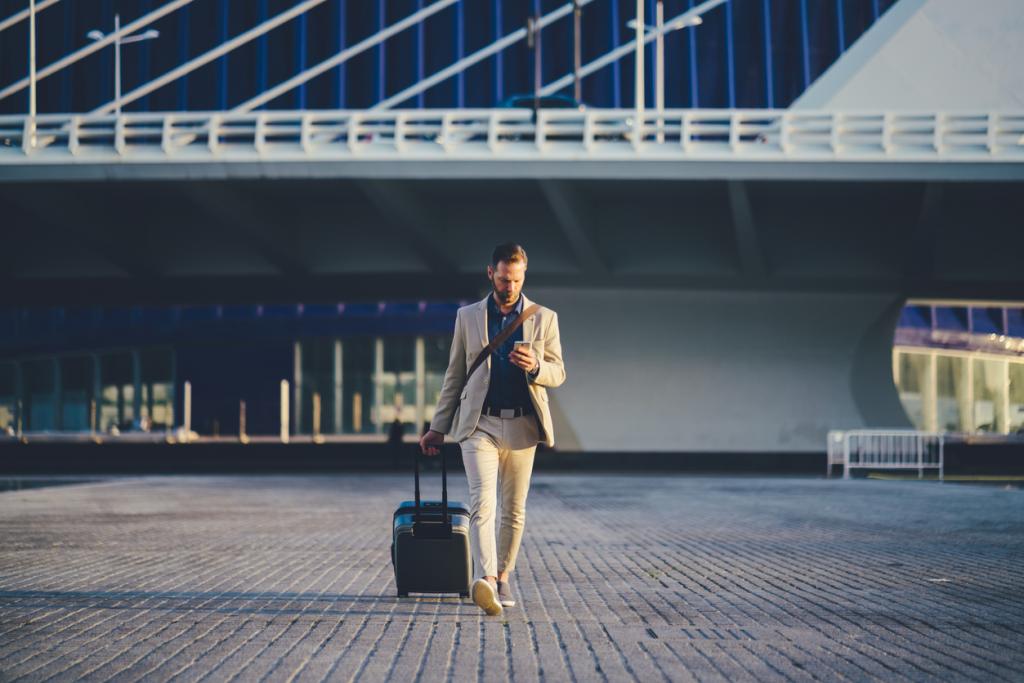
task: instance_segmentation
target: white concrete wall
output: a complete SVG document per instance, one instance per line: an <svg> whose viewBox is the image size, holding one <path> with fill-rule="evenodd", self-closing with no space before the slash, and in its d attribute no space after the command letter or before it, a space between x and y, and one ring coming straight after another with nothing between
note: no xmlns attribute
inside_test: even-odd
<svg viewBox="0 0 1024 683"><path fill-rule="evenodd" d="M1014 110L1024 108L1024 0L900 0L818 79L792 106L796 109L958 111Z"/></svg>
<svg viewBox="0 0 1024 683"><path fill-rule="evenodd" d="M552 394L557 449L590 451L771 452L823 451L828 429L866 427L910 427L893 384L891 355L893 331L903 300L891 295L681 291L615 291L528 288L527 295L558 312L568 380Z"/></svg>

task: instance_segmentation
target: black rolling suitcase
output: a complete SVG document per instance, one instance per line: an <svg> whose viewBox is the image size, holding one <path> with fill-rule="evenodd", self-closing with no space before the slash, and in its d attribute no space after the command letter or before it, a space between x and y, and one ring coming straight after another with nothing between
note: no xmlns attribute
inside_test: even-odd
<svg viewBox="0 0 1024 683"><path fill-rule="evenodd" d="M420 491L419 452L414 455L415 487L415 500L402 502L393 514L393 535L391 551L398 597L405 597L412 593L457 593L464 597L469 595L472 571L469 536L469 509L462 503L448 500L445 450L441 448L442 474L442 501L421 501Z"/></svg>

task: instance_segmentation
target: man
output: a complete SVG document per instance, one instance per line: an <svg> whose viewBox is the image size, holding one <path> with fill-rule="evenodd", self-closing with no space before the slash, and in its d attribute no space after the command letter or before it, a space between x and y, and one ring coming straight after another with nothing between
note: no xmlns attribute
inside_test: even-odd
<svg viewBox="0 0 1024 683"><path fill-rule="evenodd" d="M509 580L514 569L525 523L525 506L536 447L541 440L550 447L555 444L546 389L561 385L565 378L556 313L543 307L533 314L476 370L460 393L470 365L488 343L532 304L521 292L527 268L527 253L517 244L509 243L496 246L487 273L492 290L484 300L458 309L449 362L433 419L419 446L426 455L437 455L447 433L460 444L470 491L470 539L480 577L472 584L473 601L491 616L515 604ZM495 544L495 512L499 479L502 510L500 532ZM515 341L526 341L530 344L515 346Z"/></svg>

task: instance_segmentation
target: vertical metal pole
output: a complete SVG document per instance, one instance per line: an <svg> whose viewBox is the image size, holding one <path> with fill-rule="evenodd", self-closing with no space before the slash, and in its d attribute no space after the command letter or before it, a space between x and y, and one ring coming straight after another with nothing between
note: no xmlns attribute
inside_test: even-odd
<svg viewBox="0 0 1024 683"><path fill-rule="evenodd" d="M343 352L342 341L340 339L334 341L333 368L333 379L334 401L333 411L334 417L334 433L339 434L343 432L343 367L342 363L343 359Z"/></svg>
<svg viewBox="0 0 1024 683"><path fill-rule="evenodd" d="M582 88L580 75L581 65L581 31L582 9L579 0L573 0L574 8L574 98L578 104L582 101Z"/></svg>
<svg viewBox="0 0 1024 683"><path fill-rule="evenodd" d="M425 341L423 336L416 337L415 354L415 399L416 403L415 412L415 418L416 422L415 427L414 434L421 434L422 426L425 420Z"/></svg>
<svg viewBox="0 0 1024 683"><path fill-rule="evenodd" d="M659 143L664 141L664 35L663 31L664 25L664 9L662 0L658 0L656 4L656 24L658 31L656 42L656 106L658 114L658 126L657 139Z"/></svg>
<svg viewBox="0 0 1024 683"><path fill-rule="evenodd" d="M378 433L382 433L383 429L382 409L383 407L383 385L384 363L384 346L383 339L379 337L375 339L375 359L374 382L374 414L372 418L374 423L374 430Z"/></svg>
<svg viewBox="0 0 1024 683"><path fill-rule="evenodd" d="M317 443L321 442L321 397L319 392L314 392L312 396L312 422L313 442Z"/></svg>
<svg viewBox="0 0 1024 683"><path fill-rule="evenodd" d="M539 106L540 90L542 86L542 32L539 26L539 17L534 17L535 34L534 39L534 72L535 114Z"/></svg>
<svg viewBox="0 0 1024 683"><path fill-rule="evenodd" d="M191 398L192 394L190 381L184 381L184 397L183 410L184 412L183 421L185 440L187 442L191 440L191 422L192 402Z"/></svg>
<svg viewBox="0 0 1024 683"><path fill-rule="evenodd" d="M29 43L29 78L30 82L29 105L29 112L31 133L29 142L30 148L34 149L36 142L36 124L35 119L37 112L36 55L36 23L35 0L30 0Z"/></svg>
<svg viewBox="0 0 1024 683"><path fill-rule="evenodd" d="M100 409L102 398L102 368L99 354L92 354L93 378L92 394L94 407L94 419L92 426L94 432L100 431L102 427L100 423Z"/></svg>
<svg viewBox="0 0 1024 683"><path fill-rule="evenodd" d="M142 378L141 355L137 348L131 351L132 362L133 396L132 408L133 410L133 420L138 422L141 427L142 409Z"/></svg>
<svg viewBox="0 0 1024 683"><path fill-rule="evenodd" d="M121 48L120 25L119 14L115 14L114 22L115 38L115 75L114 79L115 91L115 103L116 101L115 113L119 116L121 113Z"/></svg>
<svg viewBox="0 0 1024 683"><path fill-rule="evenodd" d="M302 397L302 349L301 342L295 341L293 345L293 370L294 392L294 410L295 434L301 433L302 417L301 403Z"/></svg>
<svg viewBox="0 0 1024 683"><path fill-rule="evenodd" d="M280 383L280 441L286 445L289 441L289 385L288 380L282 379Z"/></svg>
<svg viewBox="0 0 1024 683"><path fill-rule="evenodd" d="M635 87L634 144L638 145L642 142L643 132L643 121L645 100L644 91L644 33L645 29L644 0L636 0L635 52Z"/></svg>
<svg viewBox="0 0 1024 683"><path fill-rule="evenodd" d="M246 400L240 400L239 405L239 441L244 444L249 442L247 431Z"/></svg>
<svg viewBox="0 0 1024 683"><path fill-rule="evenodd" d="M52 407L53 413L52 428L58 431L62 429L62 394L63 392L61 367L59 358L54 357L52 362L53 372L53 384Z"/></svg>

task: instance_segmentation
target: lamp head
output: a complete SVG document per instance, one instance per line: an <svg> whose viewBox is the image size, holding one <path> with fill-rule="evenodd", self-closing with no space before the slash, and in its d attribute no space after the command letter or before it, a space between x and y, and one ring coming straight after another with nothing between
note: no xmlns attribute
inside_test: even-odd
<svg viewBox="0 0 1024 683"><path fill-rule="evenodd" d="M95 29L90 31L86 34L88 38L95 41L102 40L105 36L103 32Z"/></svg>

